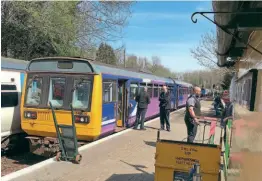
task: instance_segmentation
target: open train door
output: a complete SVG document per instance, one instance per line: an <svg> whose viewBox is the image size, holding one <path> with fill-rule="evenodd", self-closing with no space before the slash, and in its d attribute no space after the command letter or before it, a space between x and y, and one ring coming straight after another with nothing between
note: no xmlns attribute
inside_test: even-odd
<svg viewBox="0 0 262 181"><path fill-rule="evenodd" d="M122 127L122 128L126 127L126 123L128 115L128 92L127 87L128 87L126 79L119 79L118 82L118 96L117 119L117 127Z"/></svg>

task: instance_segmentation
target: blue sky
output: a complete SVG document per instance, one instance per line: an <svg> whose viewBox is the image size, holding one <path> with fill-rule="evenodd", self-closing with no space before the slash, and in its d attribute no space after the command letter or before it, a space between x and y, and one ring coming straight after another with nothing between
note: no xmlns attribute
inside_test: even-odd
<svg viewBox="0 0 262 181"><path fill-rule="evenodd" d="M160 57L162 61L162 64L168 67L175 72L188 71L192 70L203 69L191 55L190 52L190 48L197 46L201 37L201 35L208 31L213 30L215 31L215 27L212 23L198 15L198 23L194 24L191 20L191 14L196 11L210 11L212 7L211 1L199 1L201 2L193 1L172 1L174 2L167 1L165 2L155 1L148 2L144 1L140 1L135 3L132 9L132 16L129 20L128 26L124 30L124 37L123 41L125 44L127 53L150 58L154 55Z"/></svg>

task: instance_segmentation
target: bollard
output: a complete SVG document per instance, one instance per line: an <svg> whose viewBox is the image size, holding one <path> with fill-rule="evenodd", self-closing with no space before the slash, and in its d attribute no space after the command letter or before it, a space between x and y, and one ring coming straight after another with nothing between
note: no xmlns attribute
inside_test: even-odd
<svg viewBox="0 0 262 181"><path fill-rule="evenodd" d="M157 141L160 141L160 130L158 128L157 135Z"/></svg>
<svg viewBox="0 0 262 181"><path fill-rule="evenodd" d="M200 174L200 165L198 164L194 164L194 168L195 172L193 176L193 181L201 181L202 179L202 178Z"/></svg>

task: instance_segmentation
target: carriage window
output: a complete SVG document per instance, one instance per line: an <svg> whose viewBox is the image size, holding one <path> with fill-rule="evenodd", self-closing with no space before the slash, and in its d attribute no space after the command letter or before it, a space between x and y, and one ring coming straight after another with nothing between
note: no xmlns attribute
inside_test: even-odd
<svg viewBox="0 0 262 181"><path fill-rule="evenodd" d="M116 88L117 90L116 82L112 81L106 81L108 82L103 82L103 101L104 103L111 102L116 102L116 97L117 99L116 92L117 94Z"/></svg>
<svg viewBox="0 0 262 181"><path fill-rule="evenodd" d="M154 85L154 89L153 92L154 90L153 95L154 97L158 97L158 85Z"/></svg>
<svg viewBox="0 0 262 181"><path fill-rule="evenodd" d="M30 105L36 106L40 104L42 93L42 78L34 78L33 80L31 77L28 81L29 86L28 84L27 88L28 86L27 92L25 104Z"/></svg>
<svg viewBox="0 0 262 181"><path fill-rule="evenodd" d="M152 85L147 86L148 90L147 90L149 97L152 97L152 92L153 90Z"/></svg>
<svg viewBox="0 0 262 181"><path fill-rule="evenodd" d="M4 90L17 90L17 89L16 85L13 85L1 84L1 88L2 92Z"/></svg>
<svg viewBox="0 0 262 181"><path fill-rule="evenodd" d="M51 78L50 81L49 96L48 101L50 101L53 105L55 107L62 107L63 105L64 100L65 86L65 78Z"/></svg>
<svg viewBox="0 0 262 181"><path fill-rule="evenodd" d="M131 100L135 99L135 98L138 93L138 85L134 83L135 84L130 84L130 92L129 96Z"/></svg>
<svg viewBox="0 0 262 181"><path fill-rule="evenodd" d="M87 80L79 81L81 80L75 80L74 83L74 85L77 85L76 89L74 90L73 97L73 102L72 104L73 108L83 109L87 109L89 105L89 101L91 92L91 82Z"/></svg>
<svg viewBox="0 0 262 181"><path fill-rule="evenodd" d="M16 92L17 88L16 89L16 85L1 85L1 106L2 108L7 107L14 107L18 105L18 92Z"/></svg>

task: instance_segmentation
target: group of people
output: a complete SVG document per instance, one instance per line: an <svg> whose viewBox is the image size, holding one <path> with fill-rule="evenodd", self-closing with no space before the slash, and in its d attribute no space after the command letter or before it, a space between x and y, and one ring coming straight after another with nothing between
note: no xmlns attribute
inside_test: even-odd
<svg viewBox="0 0 262 181"><path fill-rule="evenodd" d="M197 127L199 123L199 118L201 114L201 106L200 102L198 98L201 94L201 89L198 87L194 87L194 93L188 97L186 104L186 111L184 120L187 127L187 141L189 142L193 142L197 132ZM163 90L160 94L159 98L160 118L160 128L161 130L165 130L165 129L170 132L170 123L169 118L171 106L170 94L168 91L167 86L163 85ZM147 110L148 104L150 104L150 98L147 92L147 87L143 87L145 88L136 96L136 101L138 104L134 129L138 129L139 122L140 123L141 123L140 129L145 131L144 123L145 117Z"/></svg>

